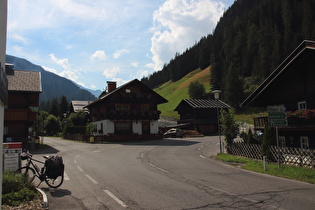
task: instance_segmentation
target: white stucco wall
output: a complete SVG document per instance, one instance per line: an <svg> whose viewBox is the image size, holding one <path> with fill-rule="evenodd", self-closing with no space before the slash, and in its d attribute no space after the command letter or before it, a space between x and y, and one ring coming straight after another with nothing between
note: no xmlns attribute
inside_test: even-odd
<svg viewBox="0 0 315 210"><path fill-rule="evenodd" d="M95 124L97 128L97 133L93 134L96 135L105 135L109 133L114 133L115 131L115 123L109 120L103 120L101 121L93 122L93 124ZM141 135L142 133L142 125L141 121L135 121L132 123L133 133L137 134L136 133ZM158 126L158 121L151 121L150 124L150 133L153 134L158 134L159 131ZM99 134L98 131L100 130L103 129L103 134Z"/></svg>
<svg viewBox="0 0 315 210"><path fill-rule="evenodd" d="M152 121L150 124L151 135L152 134L158 134L159 130L158 125L158 121Z"/></svg>
<svg viewBox="0 0 315 210"><path fill-rule="evenodd" d="M142 125L140 121L134 121L132 127L133 125L133 133L138 134L140 134L141 136L142 132Z"/></svg>
<svg viewBox="0 0 315 210"><path fill-rule="evenodd" d="M102 129L103 131L103 135L107 134L110 133L114 133L114 123L112 121L108 120L104 120L100 121L94 122L92 123L95 124L97 128L97 134L96 132L95 135L102 135L98 133L98 130Z"/></svg>

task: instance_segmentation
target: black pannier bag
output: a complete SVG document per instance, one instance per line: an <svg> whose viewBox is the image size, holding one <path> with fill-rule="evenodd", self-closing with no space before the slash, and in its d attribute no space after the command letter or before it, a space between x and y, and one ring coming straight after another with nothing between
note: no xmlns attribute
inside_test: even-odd
<svg viewBox="0 0 315 210"><path fill-rule="evenodd" d="M62 176L64 172L64 167L63 160L61 156L53 156L51 157L45 161L46 170L46 174L48 178L55 179L59 176Z"/></svg>

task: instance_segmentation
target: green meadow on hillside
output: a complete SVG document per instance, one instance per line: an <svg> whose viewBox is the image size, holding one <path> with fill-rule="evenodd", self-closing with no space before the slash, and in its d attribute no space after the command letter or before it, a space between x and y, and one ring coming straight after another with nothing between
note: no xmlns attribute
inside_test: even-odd
<svg viewBox="0 0 315 210"><path fill-rule="evenodd" d="M198 69L192 72L191 72L181 79L175 82L169 81L166 83L154 89L156 92L168 100L168 102L163 104L158 105L158 110L162 111L161 115L164 116L171 117L176 119L180 119L178 113L174 110L181 101L183 99L189 99L188 89L189 83L197 81L203 84L204 84L206 92L210 92L210 67L207 68L203 70L199 69Z"/></svg>

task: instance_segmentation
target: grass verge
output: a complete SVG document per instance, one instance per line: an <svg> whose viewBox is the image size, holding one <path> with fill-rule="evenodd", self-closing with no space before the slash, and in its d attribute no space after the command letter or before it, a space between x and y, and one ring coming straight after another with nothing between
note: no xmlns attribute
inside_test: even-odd
<svg viewBox="0 0 315 210"><path fill-rule="evenodd" d="M4 172L3 175L3 181L2 188L3 186L2 195L2 203L3 205L12 206L18 206L23 203L26 202L31 201L35 199L40 197L40 195L37 191L33 183L28 182L28 180L26 176L12 172Z"/></svg>
<svg viewBox="0 0 315 210"><path fill-rule="evenodd" d="M315 184L315 170L307 168L290 166L284 165L280 165L279 169L278 164L274 163L268 164L267 169L267 171L264 171L262 161L259 161L242 157L235 156L226 154L217 154L216 159L226 162L231 165L237 166L242 168L243 169L271 175L276 176L292 179L296 180L310 183Z"/></svg>

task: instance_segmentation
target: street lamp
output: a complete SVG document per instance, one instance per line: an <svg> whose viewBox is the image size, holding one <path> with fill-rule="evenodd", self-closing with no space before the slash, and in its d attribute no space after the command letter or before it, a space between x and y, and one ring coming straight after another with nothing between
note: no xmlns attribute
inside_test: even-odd
<svg viewBox="0 0 315 210"><path fill-rule="evenodd" d="M221 138L221 134L219 114L219 98L221 91L219 90L213 90L212 92L214 95L214 97L217 102L217 117L218 129L219 141L219 145L220 153L222 153L222 145Z"/></svg>

